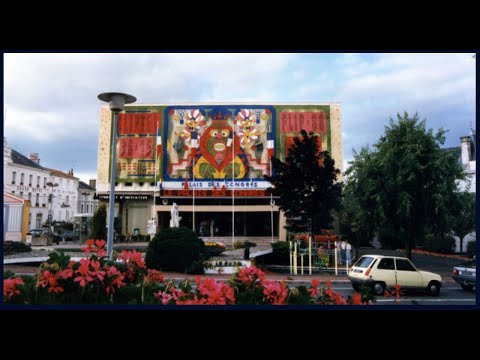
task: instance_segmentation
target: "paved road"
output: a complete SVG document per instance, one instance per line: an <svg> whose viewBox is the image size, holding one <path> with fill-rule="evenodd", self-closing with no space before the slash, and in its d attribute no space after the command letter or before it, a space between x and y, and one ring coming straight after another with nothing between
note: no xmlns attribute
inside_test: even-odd
<svg viewBox="0 0 480 360"><path fill-rule="evenodd" d="M377 305L455 305L476 305L476 293L464 291L457 283L444 283L441 289L440 295L437 297L433 297L421 292L409 292L404 295L399 300L392 297L377 297ZM339 284L333 284L332 289L339 291L343 296L353 295L353 289L349 283L343 283Z"/></svg>

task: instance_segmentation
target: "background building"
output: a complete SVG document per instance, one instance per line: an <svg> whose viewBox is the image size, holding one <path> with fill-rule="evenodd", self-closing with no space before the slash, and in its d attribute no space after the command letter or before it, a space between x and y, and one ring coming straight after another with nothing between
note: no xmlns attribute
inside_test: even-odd
<svg viewBox="0 0 480 360"><path fill-rule="evenodd" d="M233 231L236 237L246 237L259 241L263 238L286 240L285 219L265 190L271 185L262 178L271 172L270 156L275 156L283 160L289 146L302 129L316 133L321 140L321 149L329 151L337 167L342 170L341 106L337 103L316 103L312 104L253 104L127 105L118 118L117 173L115 192L116 231L120 233L147 233L147 222L151 219L158 219L158 228L169 227L170 213L173 202L179 205L182 226L192 227L202 236L230 237ZM108 202L109 189L112 129L112 114L107 105L101 109L99 138L97 192L100 201Z"/></svg>
<svg viewBox="0 0 480 360"><path fill-rule="evenodd" d="M79 181L79 186L78 201L77 212L80 214L89 213L93 213L97 210L98 206L98 199L95 199L95 191L96 193L95 184L95 180L90 180L90 186L82 181Z"/></svg>
<svg viewBox="0 0 480 360"><path fill-rule="evenodd" d="M459 160L467 174L466 180L460 182L459 187L460 191L467 191L472 193L476 193L476 131L472 129L470 135L461 137L461 145L459 149ZM463 246L463 250L466 251L468 242L476 241L476 232L472 232L464 238ZM460 251L460 241L456 237L455 248L456 253Z"/></svg>
<svg viewBox="0 0 480 360"><path fill-rule="evenodd" d="M50 190L46 185L50 180L50 172L38 164L41 163L37 153L31 153L28 158L8 146L6 139L4 137L4 192L13 194L25 200L29 200L31 205L28 217L29 228L39 228L47 220L48 212L48 197Z"/></svg>
<svg viewBox="0 0 480 360"><path fill-rule="evenodd" d="M28 206L24 206L28 211L23 220L27 225L27 230L43 227L47 223L50 214L52 222L73 222L74 214L78 212L82 203L87 213L96 211L98 200L94 200L95 188L84 183L80 189L79 180L73 173L73 169L67 173L54 169L41 167L38 153L31 153L26 157L8 146L6 138L4 138L4 193L13 195L23 199ZM93 185L96 180L90 180ZM22 240L26 237L24 233Z"/></svg>

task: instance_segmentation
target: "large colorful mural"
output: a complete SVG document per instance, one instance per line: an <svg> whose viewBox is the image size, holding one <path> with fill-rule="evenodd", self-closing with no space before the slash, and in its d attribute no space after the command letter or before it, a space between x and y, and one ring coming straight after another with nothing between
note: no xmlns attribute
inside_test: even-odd
<svg viewBox="0 0 480 360"><path fill-rule="evenodd" d="M128 112L119 115L117 153L117 181L122 182L154 182L161 183L162 189L180 191L191 189L215 191L226 189L259 191L269 187L263 176L271 173L271 156L277 156L283 161L294 138L303 128L308 132L313 132L319 136L321 149L331 151L330 105L187 105L169 106L161 105L141 106L129 107Z"/></svg>
<svg viewBox="0 0 480 360"><path fill-rule="evenodd" d="M168 107L165 111L166 122L164 132L166 141L166 152L164 158L164 168L163 179L168 181L180 179L213 180L263 180L263 175L270 173L270 156L274 153L275 119L275 110L270 106L222 107L178 107Z"/></svg>

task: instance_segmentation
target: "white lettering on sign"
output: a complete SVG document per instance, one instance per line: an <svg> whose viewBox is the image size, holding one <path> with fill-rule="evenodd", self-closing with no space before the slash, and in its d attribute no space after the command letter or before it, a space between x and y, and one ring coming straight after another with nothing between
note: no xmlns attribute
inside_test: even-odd
<svg viewBox="0 0 480 360"><path fill-rule="evenodd" d="M260 189L266 189L272 186L268 181L251 181L247 180L243 181L239 180L233 181L228 181L187 181L189 189L196 189L211 190L215 188L220 190L224 185L226 189L232 189L232 188L241 190ZM185 189L185 181L162 181L162 189L170 189L174 190Z"/></svg>

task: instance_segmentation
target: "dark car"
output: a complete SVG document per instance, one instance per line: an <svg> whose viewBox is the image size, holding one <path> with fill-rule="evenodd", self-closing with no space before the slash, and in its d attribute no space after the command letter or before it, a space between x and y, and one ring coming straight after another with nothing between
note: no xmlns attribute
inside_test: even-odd
<svg viewBox="0 0 480 360"><path fill-rule="evenodd" d="M476 288L476 262L475 257L474 259L464 263L458 265L454 267L452 277L454 281L461 285L462 289L468 291L472 291L475 286Z"/></svg>

